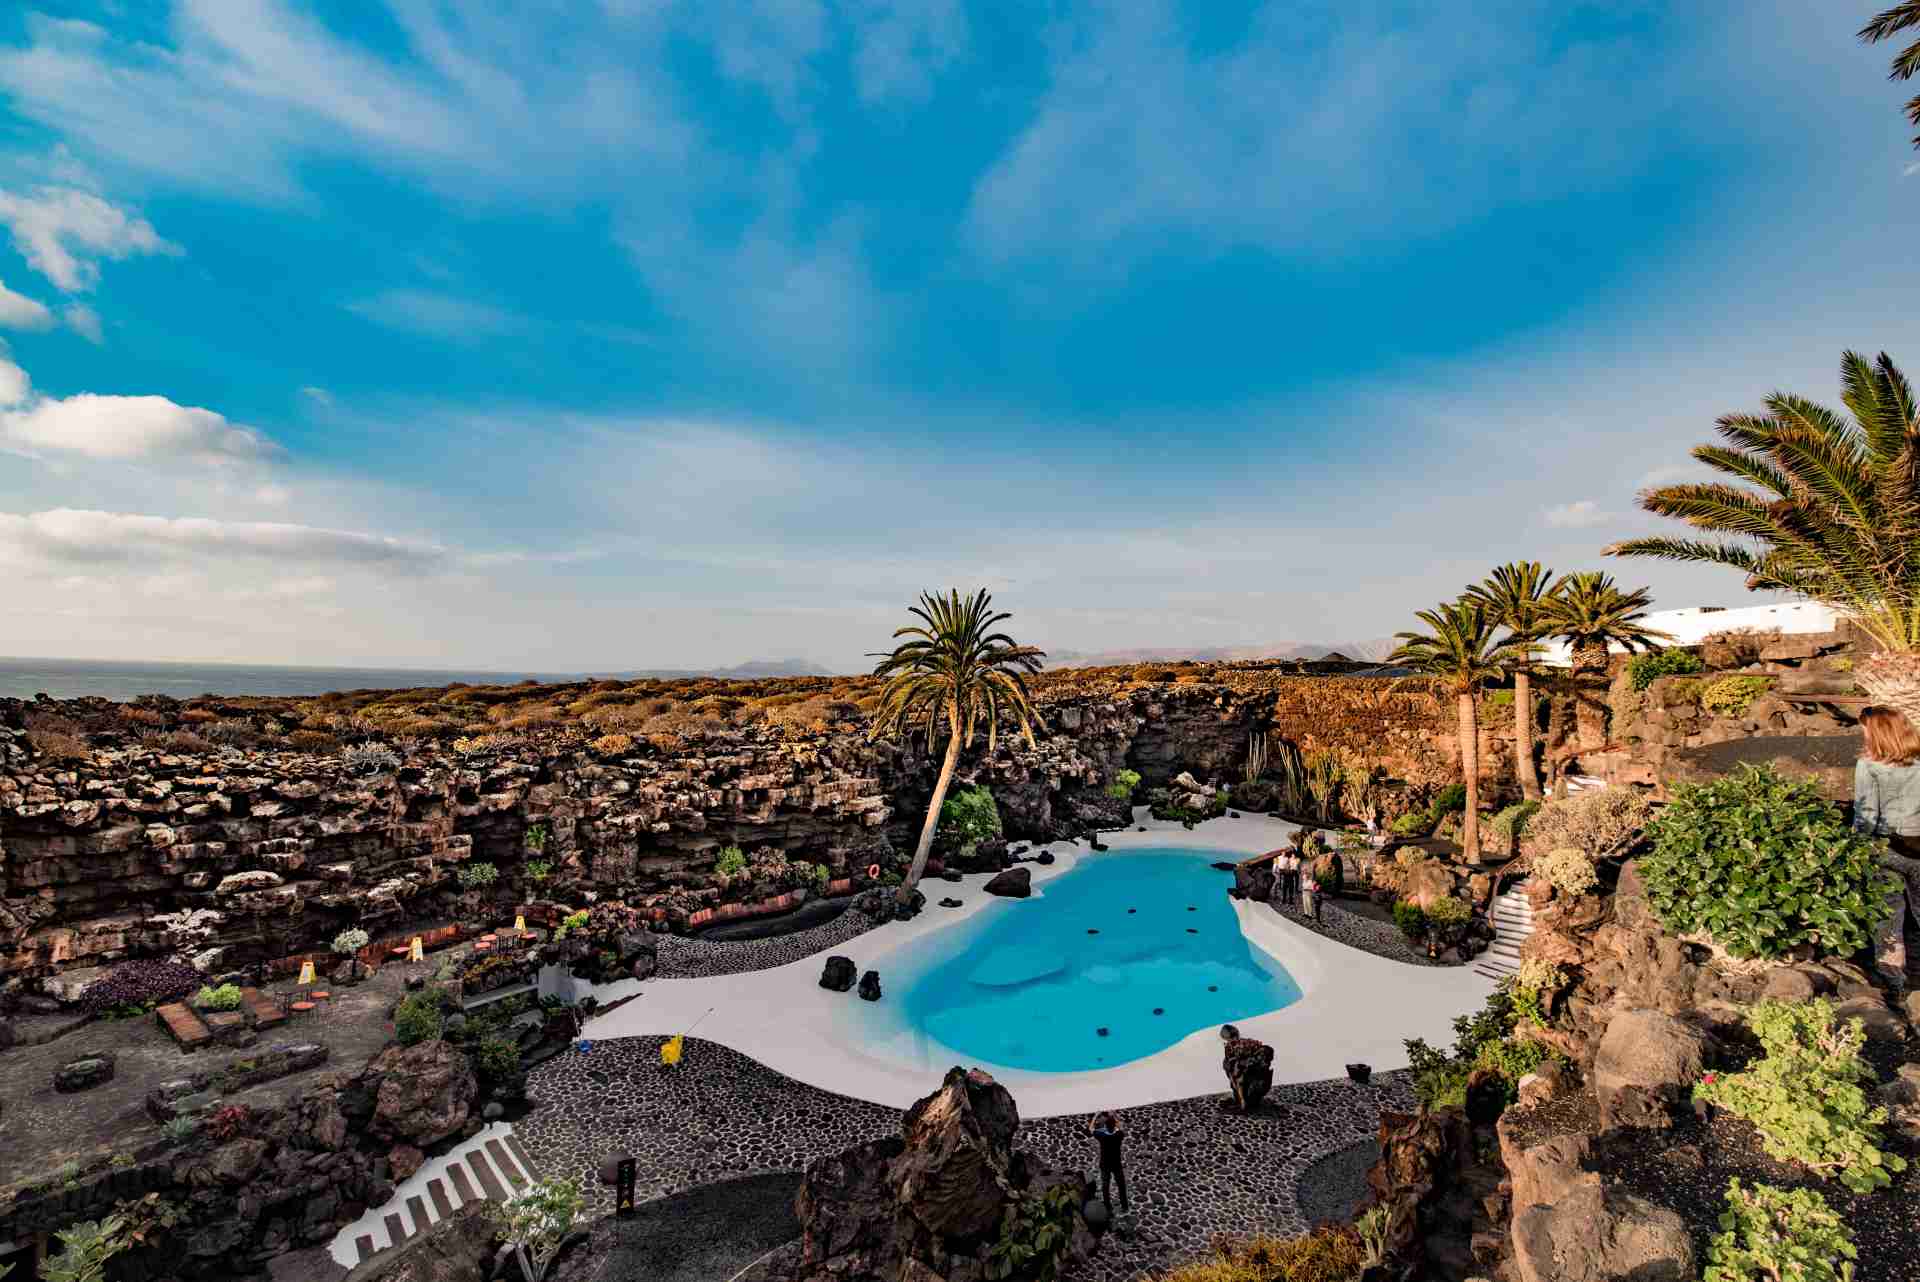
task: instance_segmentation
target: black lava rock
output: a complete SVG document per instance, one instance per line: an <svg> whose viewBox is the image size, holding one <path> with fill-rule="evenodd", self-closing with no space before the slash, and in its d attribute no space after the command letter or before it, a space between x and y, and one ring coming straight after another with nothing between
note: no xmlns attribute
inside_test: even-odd
<svg viewBox="0 0 1920 1282"><path fill-rule="evenodd" d="M850 990L854 985L857 973L856 964L849 958L835 954L826 960L819 983L821 987L834 991L843 992Z"/></svg>
<svg viewBox="0 0 1920 1282"><path fill-rule="evenodd" d="M882 995L880 976L877 970L869 970L861 977L859 985L859 996L865 1001L879 1001Z"/></svg>

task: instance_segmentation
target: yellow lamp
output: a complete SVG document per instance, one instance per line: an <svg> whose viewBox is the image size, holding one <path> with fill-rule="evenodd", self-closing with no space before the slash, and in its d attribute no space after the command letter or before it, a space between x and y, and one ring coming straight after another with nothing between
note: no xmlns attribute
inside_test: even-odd
<svg viewBox="0 0 1920 1282"><path fill-rule="evenodd" d="M419 963L424 961L424 951L423 942L421 936L415 936L411 942L408 960L413 963Z"/></svg>
<svg viewBox="0 0 1920 1282"><path fill-rule="evenodd" d="M302 962L296 986L305 987L312 987L315 982L315 969L313 960L309 959Z"/></svg>
<svg viewBox="0 0 1920 1282"><path fill-rule="evenodd" d="M516 915L514 926L514 931L518 934L525 934L527 929L525 917L522 913Z"/></svg>

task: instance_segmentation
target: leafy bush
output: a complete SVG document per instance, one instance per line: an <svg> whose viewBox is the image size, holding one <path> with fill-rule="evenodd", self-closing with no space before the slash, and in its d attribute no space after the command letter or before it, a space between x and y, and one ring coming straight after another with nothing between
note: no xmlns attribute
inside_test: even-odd
<svg viewBox="0 0 1920 1282"><path fill-rule="evenodd" d="M1500 840L1507 842L1517 841L1523 834L1530 821L1541 808L1542 803L1538 801L1525 801L1504 808L1497 812L1487 821L1486 830Z"/></svg>
<svg viewBox="0 0 1920 1282"><path fill-rule="evenodd" d="M408 995L400 1002L395 1013L395 1035L402 1046L409 1046L442 1037L444 1025L437 992L428 990Z"/></svg>
<svg viewBox="0 0 1920 1282"><path fill-rule="evenodd" d="M201 974L190 965L173 961L142 960L122 963L108 975L88 985L79 998L79 1005L91 1015L135 1013L162 1004L177 1001L196 991L204 983Z"/></svg>
<svg viewBox="0 0 1920 1282"><path fill-rule="evenodd" d="M1707 784L1678 787L1671 805L1648 827L1655 849L1638 863L1652 910L1666 928L1681 935L1702 932L1737 958L1776 957L1804 944L1825 953L1846 956L1867 945L1884 912L1885 897L1900 885L1896 877L1878 867L1879 844L1850 829L1809 779L1786 777L1769 768L1748 765Z"/></svg>
<svg viewBox="0 0 1920 1282"><path fill-rule="evenodd" d="M552 865L550 861L540 860L533 860L525 863L525 871L529 880L537 884L542 883L551 875Z"/></svg>
<svg viewBox="0 0 1920 1282"><path fill-rule="evenodd" d="M536 1181L523 1192L503 1202L487 1201L487 1210L518 1259L524 1277L541 1282L581 1214L585 1202L576 1183L569 1179L547 1179Z"/></svg>
<svg viewBox="0 0 1920 1282"><path fill-rule="evenodd" d="M471 862L462 865L457 872L457 878L463 889L471 891L484 889L493 885L498 879L498 869L492 862Z"/></svg>
<svg viewBox="0 0 1920 1282"><path fill-rule="evenodd" d="M1136 771L1129 769L1122 769L1115 774L1105 790L1109 797L1119 800L1128 800L1141 781L1142 776Z"/></svg>
<svg viewBox="0 0 1920 1282"><path fill-rule="evenodd" d="M489 1036L478 1042L471 1051L471 1057L475 1070L482 1075L496 1080L511 1075L519 1069L520 1057L517 1045L503 1037Z"/></svg>
<svg viewBox="0 0 1920 1282"><path fill-rule="evenodd" d="M368 775L391 772L398 769L402 761L393 749L382 743L374 742L363 742L347 746L340 753L342 763L354 774Z"/></svg>
<svg viewBox="0 0 1920 1282"><path fill-rule="evenodd" d="M199 1130L199 1120L191 1116L177 1116L163 1123L161 1129L164 1136L171 1142L179 1143L191 1138Z"/></svg>
<svg viewBox="0 0 1920 1282"><path fill-rule="evenodd" d="M1455 813L1464 813L1466 805L1466 789L1463 783L1454 783L1448 785L1439 791L1433 800L1430 813L1436 820L1445 815Z"/></svg>
<svg viewBox="0 0 1920 1282"><path fill-rule="evenodd" d="M1524 1020L1542 1028L1549 1025L1549 1007L1553 996L1568 983L1568 976L1559 966L1538 958L1523 960L1517 971L1505 983L1517 1021Z"/></svg>
<svg viewBox="0 0 1920 1282"><path fill-rule="evenodd" d="M1395 818L1389 827L1394 835L1402 837L1416 837L1425 835L1432 826L1432 817L1425 813L1410 811Z"/></svg>
<svg viewBox="0 0 1920 1282"><path fill-rule="evenodd" d="M1001 836L1002 827L998 809L991 792L982 785L957 790L945 800L941 807L937 832L940 837L963 853L972 853L980 842Z"/></svg>
<svg viewBox="0 0 1920 1282"><path fill-rule="evenodd" d="M1836 1177L1855 1193L1868 1193L1891 1184L1893 1174L1905 1168L1905 1159L1880 1149L1881 1129L1887 1118L1886 1108L1872 1105L1864 1087L1873 1084L1876 1075L1859 1055L1866 1033L1859 1018L1836 1027L1833 1005L1824 998L1802 1003L1762 1001L1749 1010L1746 1021L1763 1046L1764 1057L1741 1074L1709 1075L1695 1088L1695 1096L1749 1120L1760 1132L1765 1150L1777 1159L1798 1162L1824 1177Z"/></svg>
<svg viewBox="0 0 1920 1282"><path fill-rule="evenodd" d="M61 1245L60 1254L48 1259L42 1268L41 1275L47 1282L102 1282L108 1261L126 1249L129 1244L126 1221L121 1215L112 1214L99 1221L83 1221L58 1231L56 1235Z"/></svg>
<svg viewBox="0 0 1920 1282"><path fill-rule="evenodd" d="M1463 900L1449 896L1435 900L1425 911L1426 919L1430 924L1443 927L1453 927L1465 924L1472 916L1472 908Z"/></svg>
<svg viewBox="0 0 1920 1282"><path fill-rule="evenodd" d="M1417 1098L1428 1108L1458 1107L1464 1104L1467 1079L1476 1067L1493 1067L1511 1086L1543 1060L1531 1058L1540 1053L1523 1047L1503 1047L1496 1045L1508 1040L1518 1018L1511 993L1503 986L1493 992L1479 1011L1454 1019L1455 1046L1450 1054L1431 1047L1421 1038L1404 1041ZM1506 1079L1507 1072L1525 1063L1525 1071Z"/></svg>
<svg viewBox="0 0 1920 1282"><path fill-rule="evenodd" d="M549 833L547 825L543 823L534 823L528 827L524 835L523 844L527 850L537 854L543 852L548 841Z"/></svg>
<svg viewBox="0 0 1920 1282"><path fill-rule="evenodd" d="M625 754L632 750L634 741L630 735L623 733L612 733L593 739L589 745L590 749L600 756L616 756Z"/></svg>
<svg viewBox="0 0 1920 1282"><path fill-rule="evenodd" d="M1532 862L1533 873L1542 877L1560 893L1571 897L1587 894L1597 886L1599 881L1594 861L1580 850L1570 847L1560 847L1535 857Z"/></svg>
<svg viewBox="0 0 1920 1282"><path fill-rule="evenodd" d="M985 1277L996 1281L1015 1277L1043 1282L1054 1282L1060 1275L1060 1265L1072 1241L1074 1220L1080 1206L1072 1185L1055 1185L1040 1196L1017 1197L1009 1203L1002 1222L1000 1237L992 1246L985 1263Z"/></svg>
<svg viewBox="0 0 1920 1282"><path fill-rule="evenodd" d="M1408 939L1417 939L1425 934L1427 915L1417 904L1404 900L1395 902L1392 908L1394 923Z"/></svg>
<svg viewBox="0 0 1920 1282"><path fill-rule="evenodd" d="M1845 1222L1813 1189L1786 1190L1767 1185L1744 1186L1737 1177L1729 1183L1725 1196L1726 1209L1718 1218L1722 1232L1711 1240L1703 1282L1851 1282L1857 1252Z"/></svg>
<svg viewBox="0 0 1920 1282"><path fill-rule="evenodd" d="M715 872L724 877L729 877L744 870L747 862L743 851L736 845L729 845L722 848L716 859Z"/></svg>
<svg viewBox="0 0 1920 1282"><path fill-rule="evenodd" d="M330 946L334 953L342 955L351 955L368 946L370 942L369 933L361 928L348 928L338 933L333 939Z"/></svg>
<svg viewBox="0 0 1920 1282"><path fill-rule="evenodd" d="M1524 825L1524 848L1535 855L1562 848L1577 849L1594 861L1622 854L1637 842L1653 810L1647 796L1629 787L1612 787L1584 791L1564 799L1546 802Z"/></svg>
<svg viewBox="0 0 1920 1282"><path fill-rule="evenodd" d="M206 1117L203 1126L208 1135L216 1141L223 1143L236 1137L242 1132L252 1115L250 1107L242 1104L224 1106L215 1110Z"/></svg>
<svg viewBox="0 0 1920 1282"><path fill-rule="evenodd" d="M193 1001L194 1005L203 1009L221 1011L237 1010L243 1002L242 992L238 984L227 983L214 987L203 986L194 994Z"/></svg>
<svg viewBox="0 0 1920 1282"><path fill-rule="evenodd" d="M1667 648L1634 655L1627 661L1626 670L1631 688L1637 692L1644 692L1657 679L1664 676L1693 674L1704 670L1704 664L1692 650L1677 648Z"/></svg>
<svg viewBox="0 0 1920 1282"><path fill-rule="evenodd" d="M1513 1089L1521 1079L1533 1072L1549 1059L1557 1058L1555 1052L1546 1044L1531 1038L1508 1037L1483 1044L1474 1058L1474 1067L1494 1070L1509 1085L1509 1100L1518 1094Z"/></svg>
<svg viewBox="0 0 1920 1282"><path fill-rule="evenodd" d="M1765 676L1753 675L1729 675L1707 682L1700 691L1700 705L1703 710L1716 715L1734 717L1743 716L1751 706L1771 686L1771 679Z"/></svg>

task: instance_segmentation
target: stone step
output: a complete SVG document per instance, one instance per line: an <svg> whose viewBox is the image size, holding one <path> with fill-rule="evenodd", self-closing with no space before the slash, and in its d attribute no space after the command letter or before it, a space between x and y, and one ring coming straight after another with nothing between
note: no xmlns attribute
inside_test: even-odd
<svg viewBox="0 0 1920 1282"><path fill-rule="evenodd" d="M193 1050L208 1043L212 1038L211 1030L185 1003L170 1003L156 1008L156 1019L184 1050Z"/></svg>
<svg viewBox="0 0 1920 1282"><path fill-rule="evenodd" d="M444 1182L437 1178L429 1181L427 1188L437 1214L436 1219L443 1219L453 1213L454 1206Z"/></svg>
<svg viewBox="0 0 1920 1282"><path fill-rule="evenodd" d="M527 1186L529 1180L519 1170L511 1157L498 1139L488 1139L485 1145L486 1150L493 1160L493 1165L506 1179L516 1193Z"/></svg>
<svg viewBox="0 0 1920 1282"><path fill-rule="evenodd" d="M1494 979L1503 979L1518 972L1518 967L1498 960L1483 960L1475 966L1475 972Z"/></svg>
<svg viewBox="0 0 1920 1282"><path fill-rule="evenodd" d="M488 1199L503 1202L507 1200L507 1191L489 1163L486 1155L481 1149L476 1149L466 1155L465 1160Z"/></svg>
<svg viewBox="0 0 1920 1282"><path fill-rule="evenodd" d="M255 1028L262 1029L277 1027L286 1021L286 1013L278 1002L264 994L258 988L242 988L243 1004Z"/></svg>
<svg viewBox="0 0 1920 1282"><path fill-rule="evenodd" d="M507 1136L506 1143L516 1162L531 1180L539 1181L540 1177L537 1168L516 1134L511 1133Z"/></svg>

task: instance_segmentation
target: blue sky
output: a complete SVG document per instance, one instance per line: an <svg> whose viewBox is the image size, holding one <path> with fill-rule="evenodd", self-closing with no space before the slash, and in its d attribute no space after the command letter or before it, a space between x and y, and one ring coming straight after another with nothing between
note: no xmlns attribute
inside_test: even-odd
<svg viewBox="0 0 1920 1282"><path fill-rule="evenodd" d="M1067 650L1374 638L1504 558L1592 567L1603 544L1644 527L1631 495L1678 466L1715 417L1783 386L1831 400L1842 348L1887 349L1920 373L1914 238L1920 179L1882 51L1852 41L1864 13L1824 3L970 3L959 0L642 1L481 6L402 0L319 6L190 0L172 4L50 3L0 16L0 564L15 586L0 653L607 670L797 655L852 668L922 587L989 585L1034 641ZM1669 605L1738 601L1738 584L1712 573L1621 564Z"/></svg>

